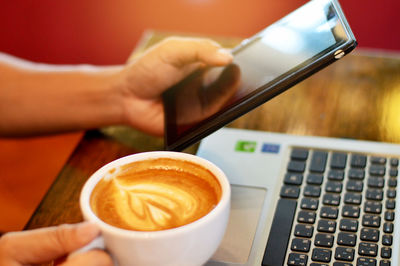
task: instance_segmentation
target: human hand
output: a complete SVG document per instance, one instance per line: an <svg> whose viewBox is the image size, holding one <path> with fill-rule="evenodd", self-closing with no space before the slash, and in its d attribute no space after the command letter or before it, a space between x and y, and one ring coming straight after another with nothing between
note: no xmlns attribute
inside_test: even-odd
<svg viewBox="0 0 400 266"><path fill-rule="evenodd" d="M231 101L232 101L237 91L240 84L240 70L238 66L234 64L231 64L222 68L213 68L199 71L174 87L165 95L164 100L167 101L174 110L177 125L185 127L198 122L218 112Z"/></svg>
<svg viewBox="0 0 400 266"><path fill-rule="evenodd" d="M124 111L124 119L126 124L151 134L158 135L162 135L164 131L164 111L161 97L163 92L177 83L198 68L204 66L222 66L230 63L233 58L231 54L221 48L217 43L207 39L185 38L168 38L151 48L140 57L132 60L127 64L121 72L119 77L121 81L118 87L124 95L123 105Z"/></svg>
<svg viewBox="0 0 400 266"><path fill-rule="evenodd" d="M96 225L85 222L84 223L45 228L28 231L7 233L0 238L0 265L15 266L30 265L48 262L67 255L72 252L84 246L93 240L100 233L99 229ZM91 250L87 252L75 254L67 258L61 265L66 266L77 265L88 266L92 265L101 266L108 266L113 265L111 258L107 253L101 250Z"/></svg>

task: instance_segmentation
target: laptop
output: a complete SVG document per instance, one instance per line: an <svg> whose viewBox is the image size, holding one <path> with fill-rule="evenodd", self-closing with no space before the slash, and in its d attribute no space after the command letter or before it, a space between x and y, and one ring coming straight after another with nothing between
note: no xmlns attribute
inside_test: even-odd
<svg viewBox="0 0 400 266"><path fill-rule="evenodd" d="M383 265L400 265L399 257L400 241L399 208L396 204L396 197L399 193L398 179L400 152L400 145L386 143L332 138L301 136L228 128L222 128L201 141L197 155L213 162L225 172L232 186L232 203L229 224L224 238L218 250L206 265L210 266L229 265Z"/></svg>

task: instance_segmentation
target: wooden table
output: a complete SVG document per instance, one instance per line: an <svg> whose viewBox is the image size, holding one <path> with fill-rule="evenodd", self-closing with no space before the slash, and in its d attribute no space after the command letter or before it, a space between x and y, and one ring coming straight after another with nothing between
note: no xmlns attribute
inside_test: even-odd
<svg viewBox="0 0 400 266"><path fill-rule="evenodd" d="M277 97L231 123L230 127L304 135L324 136L400 143L400 56L356 50L353 54L349 55ZM96 131L87 132L49 190L26 226L27 229L56 225L63 223L74 223L82 220L78 201L80 191L84 183L95 170L107 163L122 156L137 152L153 150L162 150L164 140L147 136L132 129L121 127L112 127ZM195 145L184 151L194 153L196 149Z"/></svg>

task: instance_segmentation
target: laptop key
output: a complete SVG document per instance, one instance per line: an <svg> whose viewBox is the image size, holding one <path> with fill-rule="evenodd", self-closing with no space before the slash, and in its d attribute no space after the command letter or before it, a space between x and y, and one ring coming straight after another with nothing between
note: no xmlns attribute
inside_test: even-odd
<svg viewBox="0 0 400 266"><path fill-rule="evenodd" d="M328 193L326 193L322 199L322 203L326 205L339 206L340 202L340 194Z"/></svg>
<svg viewBox="0 0 400 266"><path fill-rule="evenodd" d="M344 202L348 204L354 204L359 205L361 204L362 196L360 193L348 192L345 195Z"/></svg>
<svg viewBox="0 0 400 266"><path fill-rule="evenodd" d="M356 192L362 192L363 190L363 182L358 180L349 180L346 185L346 189L347 191Z"/></svg>
<svg viewBox="0 0 400 266"><path fill-rule="evenodd" d="M389 171L389 176L393 177L397 177L398 173L398 170L394 168L391 168Z"/></svg>
<svg viewBox="0 0 400 266"><path fill-rule="evenodd" d="M349 219L342 219L339 226L340 230L350 232L357 232L358 228L358 222L357 220Z"/></svg>
<svg viewBox="0 0 400 266"><path fill-rule="evenodd" d="M319 232L334 233L336 230L336 222L331 220L326 220L322 219L318 221L317 229Z"/></svg>
<svg viewBox="0 0 400 266"><path fill-rule="evenodd" d="M288 246L291 230L295 215L297 204L297 202L289 199L281 198L278 202L273 219L267 244L262 263L263 266L270 265L282 265L282 262L285 260L286 250ZM308 256L301 254L300 255L307 257L303 257L306 266ZM292 255L293 258L298 255Z"/></svg>
<svg viewBox="0 0 400 266"><path fill-rule="evenodd" d="M341 245L354 247L356 244L357 238L355 234L349 233L341 232L338 234L337 243L337 244Z"/></svg>
<svg viewBox="0 0 400 266"><path fill-rule="evenodd" d="M379 228L381 223L381 217L377 215L365 214L362 219L362 225L365 226Z"/></svg>
<svg viewBox="0 0 400 266"><path fill-rule="evenodd" d="M297 221L303 223L314 224L316 219L316 213L312 211L308 211L302 210L298 212Z"/></svg>
<svg viewBox="0 0 400 266"><path fill-rule="evenodd" d="M392 254L392 249L389 247L382 247L381 250L381 257L387 259L391 258Z"/></svg>
<svg viewBox="0 0 400 266"><path fill-rule="evenodd" d="M397 179L395 178L392 178L388 179L388 186L391 188L396 188L397 186Z"/></svg>
<svg viewBox="0 0 400 266"><path fill-rule="evenodd" d="M347 154L343 153L334 152L332 155L330 165L331 168L342 169L344 169L346 165L347 159Z"/></svg>
<svg viewBox="0 0 400 266"><path fill-rule="evenodd" d="M353 266L353 264L342 262L334 262L333 266Z"/></svg>
<svg viewBox="0 0 400 266"><path fill-rule="evenodd" d="M285 174L284 183L288 185L301 185L303 180L303 174L297 173L293 173L289 172Z"/></svg>
<svg viewBox="0 0 400 266"><path fill-rule="evenodd" d="M384 215L385 220L388 221L393 221L394 219L395 213L392 211L386 211Z"/></svg>
<svg viewBox="0 0 400 266"><path fill-rule="evenodd" d="M311 210L316 210L318 207L319 203L318 199L310 198L306 198L306 197L301 200L300 208L301 207L302 209Z"/></svg>
<svg viewBox="0 0 400 266"><path fill-rule="evenodd" d="M392 235L383 235L382 238L382 244L386 246L391 246L393 242L393 239Z"/></svg>
<svg viewBox="0 0 400 266"><path fill-rule="evenodd" d="M325 190L326 192L341 193L342 191L342 186L343 186L341 182L332 181L328 181L325 186Z"/></svg>
<svg viewBox="0 0 400 266"><path fill-rule="evenodd" d="M295 199L299 197L300 189L299 187L295 186L286 185L281 188L280 196L283 198L291 198Z"/></svg>
<svg viewBox="0 0 400 266"><path fill-rule="evenodd" d="M386 164L386 160L387 161L385 157L372 156L370 159L370 162L373 164Z"/></svg>
<svg viewBox="0 0 400 266"><path fill-rule="evenodd" d="M360 234L360 239L364 241L378 242L379 238L379 234L380 234L379 230L371 228L362 228Z"/></svg>
<svg viewBox="0 0 400 266"><path fill-rule="evenodd" d="M358 254L364 256L370 256L375 257L377 256L378 248L377 244L371 243L361 242L359 245Z"/></svg>
<svg viewBox="0 0 400 266"><path fill-rule="evenodd" d="M376 214L380 214L382 211L382 204L380 202L370 201L366 201L364 204L364 212L369 213Z"/></svg>
<svg viewBox="0 0 400 266"><path fill-rule="evenodd" d="M310 250L311 241L307 239L294 238L292 241L291 248L292 251L307 252Z"/></svg>
<svg viewBox="0 0 400 266"><path fill-rule="evenodd" d="M334 243L334 235L331 234L319 233L317 234L316 234L314 242L315 246L322 247L332 247Z"/></svg>
<svg viewBox="0 0 400 266"><path fill-rule="evenodd" d="M335 251L335 259L340 260L349 261L353 261L354 259L355 250L353 248L337 247Z"/></svg>
<svg viewBox="0 0 400 266"><path fill-rule="evenodd" d="M329 206L322 206L320 212L320 216L321 218L336 219L338 216L338 208Z"/></svg>
<svg viewBox="0 0 400 266"><path fill-rule="evenodd" d="M294 235L300 237L302 237L311 238L313 234L314 227L312 225L298 224L297 224L294 231Z"/></svg>
<svg viewBox="0 0 400 266"><path fill-rule="evenodd" d="M383 190L381 189L374 189L368 188L366 192L366 199L371 200L377 200L379 201L383 199Z"/></svg>
<svg viewBox="0 0 400 266"><path fill-rule="evenodd" d="M365 155L357 154L353 154L351 158L351 165L352 167L361 168L365 168L366 164L366 157Z"/></svg>
<svg viewBox="0 0 400 266"><path fill-rule="evenodd" d="M386 205L386 209L393 210L395 209L396 204L395 200L391 199L387 200L386 199L385 207Z"/></svg>
<svg viewBox="0 0 400 266"><path fill-rule="evenodd" d="M338 206L340 203L341 198L340 194L330 193L326 193L323 197L323 204L327 205Z"/></svg>
<svg viewBox="0 0 400 266"><path fill-rule="evenodd" d="M309 152L309 151L305 149L296 148L292 150L291 155L291 159L298 160L303 160L301 161L307 160Z"/></svg>
<svg viewBox="0 0 400 266"><path fill-rule="evenodd" d="M386 171L386 170L385 166L379 165L371 165L369 169L369 173L370 175L379 176L384 176Z"/></svg>
<svg viewBox="0 0 400 266"><path fill-rule="evenodd" d="M365 172L364 169L355 168L351 168L348 172L348 177L351 179L363 180L365 176Z"/></svg>
<svg viewBox="0 0 400 266"><path fill-rule="evenodd" d="M352 218L358 218L360 214L360 208L357 206L348 205L344 205L342 208L342 215L343 217Z"/></svg>
<svg viewBox="0 0 400 266"><path fill-rule="evenodd" d="M392 188L388 189L386 193L386 197L392 199L396 198L396 190Z"/></svg>
<svg viewBox="0 0 400 266"><path fill-rule="evenodd" d="M344 172L340 170L330 170L328 173L328 179L331 180L338 181L342 181L344 178Z"/></svg>
<svg viewBox="0 0 400 266"><path fill-rule="evenodd" d="M304 254L292 253L290 253L288 259L288 265L291 266L306 266L307 264L308 256ZM274 264L264 264L264 262L263 261L263 265L276 265ZM281 262L280 264L282 264Z"/></svg>
<svg viewBox="0 0 400 266"><path fill-rule="evenodd" d="M377 263L376 259L371 258L367 258L361 257L357 259L357 263L356 266L377 266L377 264L375 263Z"/></svg>
<svg viewBox="0 0 400 266"><path fill-rule="evenodd" d="M397 167L399 164L399 159L395 158L391 158L390 161L390 165L393 167Z"/></svg>
<svg viewBox="0 0 400 266"><path fill-rule="evenodd" d="M385 222L383 226L383 229L384 233L393 233L394 226L393 223L387 222Z"/></svg>
<svg viewBox="0 0 400 266"><path fill-rule="evenodd" d="M314 248L312 254L312 259L313 261L324 262L330 262L332 253L331 250L327 249L319 248Z"/></svg>
<svg viewBox="0 0 400 266"><path fill-rule="evenodd" d="M379 266L391 266L391 262L387 260L381 260L379 264Z"/></svg>
<svg viewBox="0 0 400 266"><path fill-rule="evenodd" d="M369 177L368 180L368 187L377 188L383 188L384 186L384 179L381 177Z"/></svg>
<svg viewBox="0 0 400 266"><path fill-rule="evenodd" d="M305 196L314 197L319 197L321 193L321 188L318 186L311 185L307 185L304 189L303 195Z"/></svg>
<svg viewBox="0 0 400 266"><path fill-rule="evenodd" d="M323 181L323 175L319 174L315 174L312 173L308 174L307 179L307 183L311 185L321 185Z"/></svg>
<svg viewBox="0 0 400 266"><path fill-rule="evenodd" d="M287 170L290 172L294 172L303 173L305 169L305 162L301 161L297 161L293 160L291 161L290 161L287 167Z"/></svg>
<svg viewBox="0 0 400 266"><path fill-rule="evenodd" d="M312 172L323 173L325 170L327 158L327 152L319 151L314 151L314 152L311 159L311 163L309 169Z"/></svg>

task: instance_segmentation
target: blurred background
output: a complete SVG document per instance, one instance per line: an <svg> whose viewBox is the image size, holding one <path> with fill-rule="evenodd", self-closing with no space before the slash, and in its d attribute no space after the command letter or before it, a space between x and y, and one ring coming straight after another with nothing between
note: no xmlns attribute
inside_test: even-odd
<svg viewBox="0 0 400 266"><path fill-rule="evenodd" d="M248 37L306 2L304 0L159 0L43 0L0 0L0 50L32 60L53 63L66 63L119 64L124 62L146 29L220 36ZM362 1L350 0L342 0L341 4L361 47L400 50L400 35L397 14L400 9L399 0L366 0Z"/></svg>
<svg viewBox="0 0 400 266"><path fill-rule="evenodd" d="M136 46L146 30L152 30L209 36L244 38L248 37L305 3L306 0L126 0L0 0L0 51L30 60L56 64L78 64L82 63L102 65L123 64ZM18 139L0 139L0 231L21 230L78 142L83 132L54 136ZM351 27L359 43L358 49L368 49L386 50L396 53L400 51L400 38L398 14L400 2L395 0L341 0L340 2Z"/></svg>

